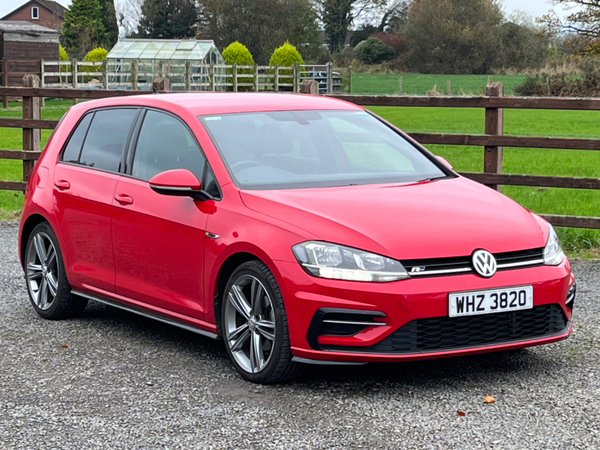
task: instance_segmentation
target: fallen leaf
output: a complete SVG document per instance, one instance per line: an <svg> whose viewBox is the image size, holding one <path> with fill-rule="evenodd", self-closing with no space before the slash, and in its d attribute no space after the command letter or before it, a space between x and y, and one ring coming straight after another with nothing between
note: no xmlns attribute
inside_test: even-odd
<svg viewBox="0 0 600 450"><path fill-rule="evenodd" d="M489 404L493 403L497 400L493 397L488 395L488 396L485 397L483 401L484 403Z"/></svg>
<svg viewBox="0 0 600 450"><path fill-rule="evenodd" d="M465 412L461 410L457 410L457 414L460 416L466 416L466 413Z"/></svg>
<svg viewBox="0 0 600 450"><path fill-rule="evenodd" d="M64 348L68 348L68 345L66 344L61 344L61 347Z"/></svg>

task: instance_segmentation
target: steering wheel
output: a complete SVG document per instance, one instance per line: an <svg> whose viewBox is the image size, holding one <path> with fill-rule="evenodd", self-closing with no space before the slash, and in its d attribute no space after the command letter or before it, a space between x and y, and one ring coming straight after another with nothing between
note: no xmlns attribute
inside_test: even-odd
<svg viewBox="0 0 600 450"><path fill-rule="evenodd" d="M231 169L235 172L237 172L243 168L249 167L260 166L261 166L261 164L255 161L247 160L241 160L231 165Z"/></svg>

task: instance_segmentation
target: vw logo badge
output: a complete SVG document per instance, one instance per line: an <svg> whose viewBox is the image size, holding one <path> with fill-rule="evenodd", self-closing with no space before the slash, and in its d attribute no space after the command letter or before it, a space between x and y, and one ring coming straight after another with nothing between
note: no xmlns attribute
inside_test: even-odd
<svg viewBox="0 0 600 450"><path fill-rule="evenodd" d="M497 270L497 266L496 261L493 255L489 252L485 250L478 250L473 253L472 260L473 266L476 272L481 276L486 278L490 278L495 274Z"/></svg>

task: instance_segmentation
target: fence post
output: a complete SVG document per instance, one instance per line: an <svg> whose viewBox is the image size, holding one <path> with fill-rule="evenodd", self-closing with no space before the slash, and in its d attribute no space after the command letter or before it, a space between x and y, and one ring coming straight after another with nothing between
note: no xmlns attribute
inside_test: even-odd
<svg viewBox="0 0 600 450"><path fill-rule="evenodd" d="M108 61L106 58L103 62L102 67L102 81L103 87L104 89L108 89Z"/></svg>
<svg viewBox="0 0 600 450"><path fill-rule="evenodd" d="M293 67L293 92L299 92L300 78L300 67L298 62L294 62Z"/></svg>
<svg viewBox="0 0 600 450"><path fill-rule="evenodd" d="M276 64L274 66L274 91L277 92L279 91L279 66L280 65Z"/></svg>
<svg viewBox="0 0 600 450"><path fill-rule="evenodd" d="M327 66L327 88L326 90L327 94L331 94L333 91L333 82L332 63L328 61Z"/></svg>
<svg viewBox="0 0 600 450"><path fill-rule="evenodd" d="M40 59L40 87L43 88L45 87L45 79L44 81L45 75L45 64L43 59ZM44 107L45 105L45 99L43 96L40 100L40 107Z"/></svg>
<svg viewBox="0 0 600 450"><path fill-rule="evenodd" d="M504 110L501 108L486 108L485 113L485 135L503 135L504 126L503 128ZM501 173L502 169L503 151L503 147L497 146L484 146L484 173ZM504 93L504 88L501 82L489 82L486 88L486 95L490 97L503 97ZM500 190L498 185L493 184L488 186L496 190Z"/></svg>
<svg viewBox="0 0 600 450"><path fill-rule="evenodd" d="M214 69L214 65L212 62L209 66L209 77L210 91L215 91Z"/></svg>
<svg viewBox="0 0 600 450"><path fill-rule="evenodd" d="M400 77L398 83L398 93L401 95L403 92L403 79L404 78Z"/></svg>
<svg viewBox="0 0 600 450"><path fill-rule="evenodd" d="M452 95L451 84L451 79L449 78L447 79L446 90L446 95Z"/></svg>
<svg viewBox="0 0 600 450"><path fill-rule="evenodd" d="M238 64L234 63L232 65L232 72L233 76L232 80L233 86L233 92L238 92L238 84L237 69L237 65Z"/></svg>
<svg viewBox="0 0 600 450"><path fill-rule="evenodd" d="M78 85L78 74L77 76L78 71L77 64L77 60L73 59L72 61L71 59L72 82L72 87L73 89L77 89Z"/></svg>
<svg viewBox="0 0 600 450"><path fill-rule="evenodd" d="M132 86L132 90L138 90L138 60L133 60L131 61L131 65L130 69Z"/></svg>
<svg viewBox="0 0 600 450"><path fill-rule="evenodd" d="M2 86L8 87L8 64L6 60L0 62L2 62ZM2 98L3 108L8 108L8 96L3 96Z"/></svg>
<svg viewBox="0 0 600 450"><path fill-rule="evenodd" d="M253 77L253 81L254 87L253 85L254 92L258 92L259 90L259 84L258 73L259 71L258 66L255 62L254 67Z"/></svg>
<svg viewBox="0 0 600 450"><path fill-rule="evenodd" d="M348 93L352 94L352 67L353 66L349 65L348 70Z"/></svg>
<svg viewBox="0 0 600 450"><path fill-rule="evenodd" d="M191 61L186 61L185 66L185 90L187 91L191 91L191 84L192 74Z"/></svg>
<svg viewBox="0 0 600 450"><path fill-rule="evenodd" d="M156 77L153 81L153 92L162 91L170 91L171 89L171 80L167 77Z"/></svg>
<svg viewBox="0 0 600 450"><path fill-rule="evenodd" d="M22 128L23 138L23 150L28 151L40 151L40 130L32 128ZM39 97L23 97L22 108L22 113L23 119L40 119L40 104ZM25 87L36 88L40 86L40 80L38 76L29 74L23 77L23 86ZM27 181L36 162L32 160L23 160L23 181Z"/></svg>

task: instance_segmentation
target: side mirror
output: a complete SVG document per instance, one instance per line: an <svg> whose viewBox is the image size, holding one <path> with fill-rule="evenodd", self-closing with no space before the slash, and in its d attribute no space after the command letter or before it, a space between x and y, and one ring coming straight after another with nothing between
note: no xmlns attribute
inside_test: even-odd
<svg viewBox="0 0 600 450"><path fill-rule="evenodd" d="M444 158L436 155L436 158L443 164L448 168L451 170L453 170L453 166Z"/></svg>
<svg viewBox="0 0 600 450"><path fill-rule="evenodd" d="M201 183L193 173L187 169L174 169L158 173L149 180L150 188L161 195L182 196L188 196L198 200L205 200L211 197L201 189Z"/></svg>

